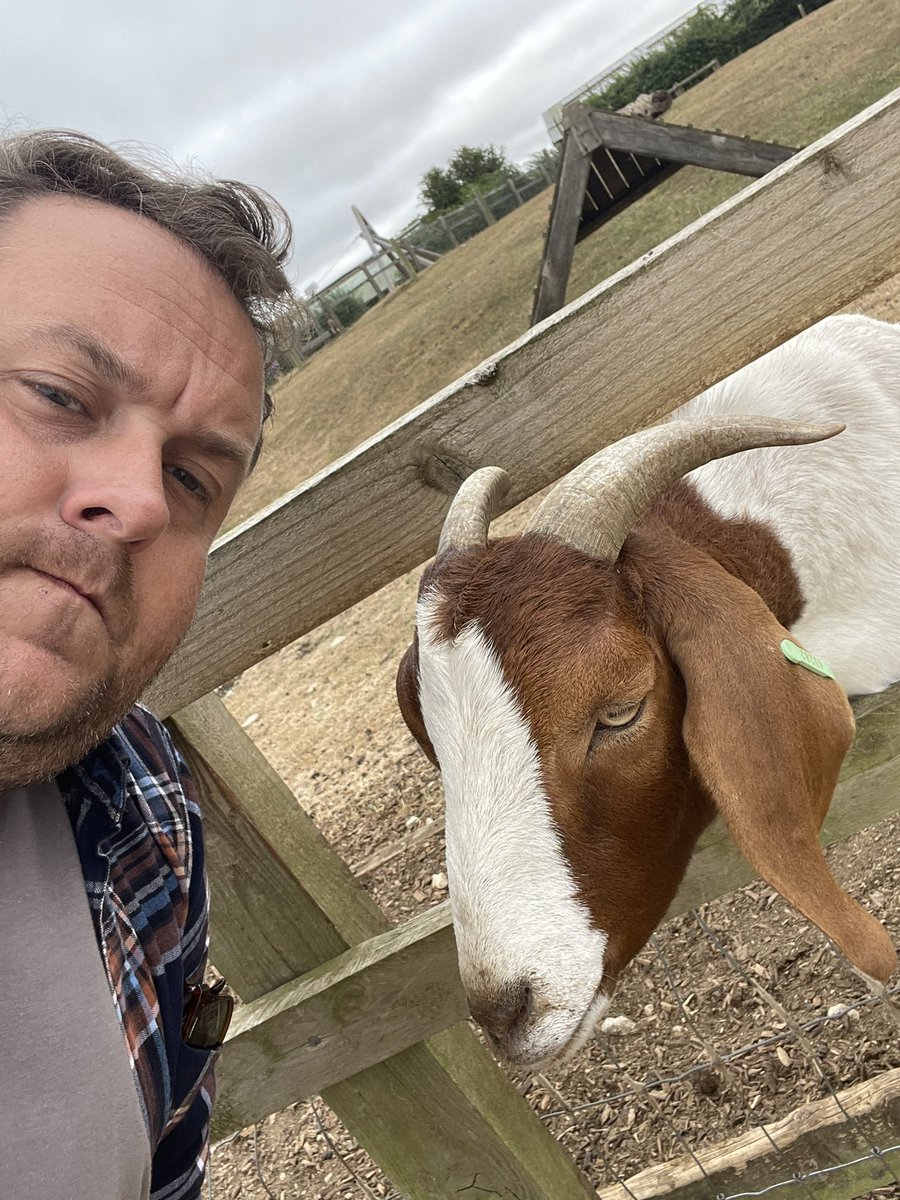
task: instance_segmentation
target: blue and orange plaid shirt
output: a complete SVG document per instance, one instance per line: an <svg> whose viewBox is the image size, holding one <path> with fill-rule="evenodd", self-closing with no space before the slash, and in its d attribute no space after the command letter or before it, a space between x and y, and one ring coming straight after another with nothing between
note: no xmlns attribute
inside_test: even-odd
<svg viewBox="0 0 900 1200"><path fill-rule="evenodd" d="M72 823L99 946L127 1048L152 1150L151 1200L190 1200L200 1195L208 1148L208 1127L214 1092L213 1067L215 1053L186 1046L181 1039L185 985L201 981L206 963L208 935L208 903L200 814L191 776L162 724L139 705L115 728L107 740L57 779Z"/></svg>

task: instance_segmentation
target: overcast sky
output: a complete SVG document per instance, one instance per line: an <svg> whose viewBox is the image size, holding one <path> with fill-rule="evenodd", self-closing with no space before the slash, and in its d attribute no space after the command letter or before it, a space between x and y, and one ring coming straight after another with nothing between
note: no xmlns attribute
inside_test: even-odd
<svg viewBox="0 0 900 1200"><path fill-rule="evenodd" d="M145 7L115 0L43 0L8 7L0 43L0 117L6 129L64 125L110 141L149 145L182 163L192 161L218 176L240 178L264 187L283 203L295 224L295 250L291 273L298 285L323 284L366 255L350 208L355 203L382 235L395 233L418 212L418 181L430 166L444 166L458 145L494 143L516 162L550 143L541 113L692 6L689 0L302 0L298 4L220 0L156 0Z"/></svg>

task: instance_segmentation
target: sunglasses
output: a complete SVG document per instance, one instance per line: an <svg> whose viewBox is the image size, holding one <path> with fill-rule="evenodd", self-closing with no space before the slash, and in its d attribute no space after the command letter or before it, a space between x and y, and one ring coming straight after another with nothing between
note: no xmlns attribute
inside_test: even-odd
<svg viewBox="0 0 900 1200"><path fill-rule="evenodd" d="M212 986L204 984L186 986L182 1030L183 1041L193 1048L209 1050L218 1048L223 1042L231 1021L234 1009L234 998L223 991L226 981L222 980Z"/></svg>

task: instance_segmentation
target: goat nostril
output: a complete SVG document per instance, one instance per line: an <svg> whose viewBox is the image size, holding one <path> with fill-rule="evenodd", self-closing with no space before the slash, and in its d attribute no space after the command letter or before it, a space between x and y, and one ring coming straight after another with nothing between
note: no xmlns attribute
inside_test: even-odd
<svg viewBox="0 0 900 1200"><path fill-rule="evenodd" d="M501 1043L506 1040L516 1027L528 1017L532 1006L532 995L530 985L524 982L507 989L500 995L490 1000L486 998L478 1001L470 1001L470 1010L473 1018L494 1042Z"/></svg>

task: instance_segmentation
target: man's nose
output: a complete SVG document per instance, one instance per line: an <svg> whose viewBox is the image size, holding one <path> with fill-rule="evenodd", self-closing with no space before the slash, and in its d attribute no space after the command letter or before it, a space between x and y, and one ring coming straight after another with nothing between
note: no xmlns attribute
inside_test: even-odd
<svg viewBox="0 0 900 1200"><path fill-rule="evenodd" d="M130 543L133 549L140 549L153 543L168 526L170 518L160 447L150 438L118 444L114 441L74 456L68 487L62 501L61 515L67 524L92 534Z"/></svg>

